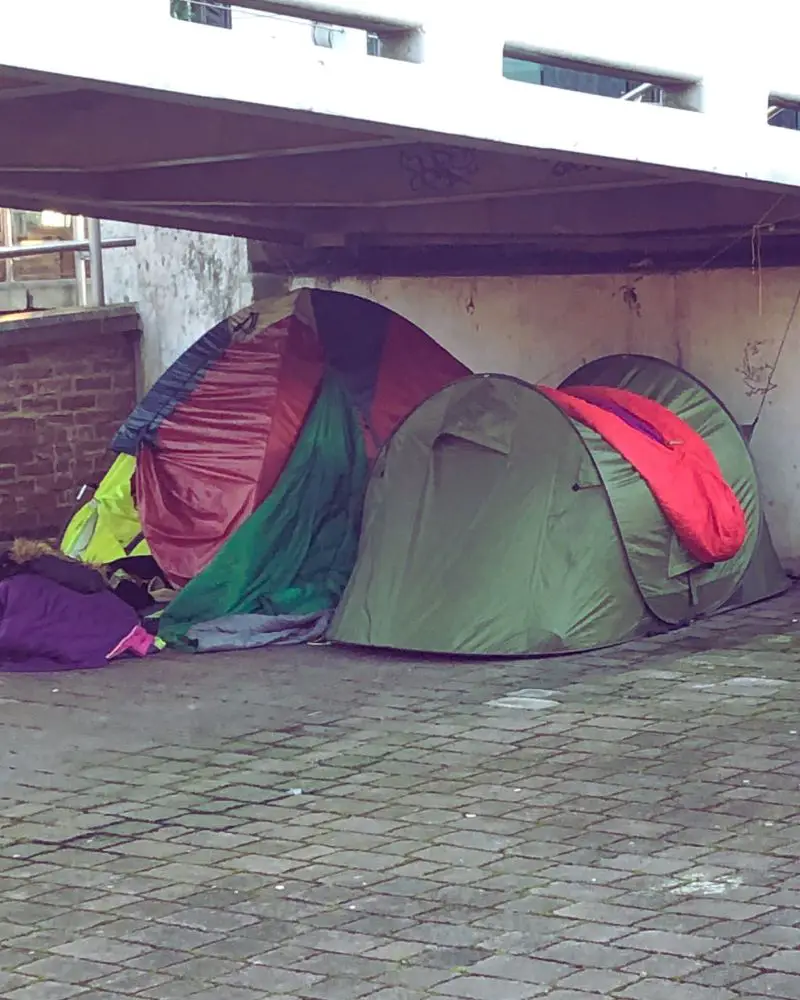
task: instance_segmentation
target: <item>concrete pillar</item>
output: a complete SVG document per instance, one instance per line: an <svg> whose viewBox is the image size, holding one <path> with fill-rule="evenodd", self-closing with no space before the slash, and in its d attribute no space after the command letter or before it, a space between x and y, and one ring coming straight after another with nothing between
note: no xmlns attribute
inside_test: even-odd
<svg viewBox="0 0 800 1000"><path fill-rule="evenodd" d="M747 68L741 64L737 67L723 66L710 69L703 79L679 92L669 95L666 103L675 107L697 111L728 122L733 126L760 125L766 123L769 100L769 88L764 75L755 72L751 75Z"/></svg>
<svg viewBox="0 0 800 1000"><path fill-rule="evenodd" d="M694 24L690 45L702 67L702 77L698 82L673 95L669 103L675 106L698 111L736 126L762 125L766 122L770 89L770 53L772 49L765 28L775 32L776 24L759 11L749 12L749 16L733 15L724 23L708 11L702 11L700 20Z"/></svg>
<svg viewBox="0 0 800 1000"><path fill-rule="evenodd" d="M447 16L433 12L421 29L394 32L382 37L382 53L385 57L426 64L432 71L441 69L444 74L457 74L459 86L470 86L472 82L485 78L502 79L504 34L497 26L465 10Z"/></svg>

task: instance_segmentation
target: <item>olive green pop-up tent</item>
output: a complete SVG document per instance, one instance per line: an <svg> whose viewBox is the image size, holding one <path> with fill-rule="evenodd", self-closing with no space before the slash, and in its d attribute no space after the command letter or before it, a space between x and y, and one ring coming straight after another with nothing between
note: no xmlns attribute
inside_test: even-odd
<svg viewBox="0 0 800 1000"><path fill-rule="evenodd" d="M612 644L783 592L788 582L775 555L763 515L755 470L740 429L718 399L688 373L655 358L626 355L604 358L577 371L561 388L593 386L618 387L660 403L698 432L710 448L747 521L744 542L733 556L714 563L700 562L684 548L644 479L628 461L591 427L571 419L537 387L505 376L472 376L448 386L419 406L396 431L382 451L369 481L358 559L328 636L346 644L452 654L515 655L567 652Z"/></svg>

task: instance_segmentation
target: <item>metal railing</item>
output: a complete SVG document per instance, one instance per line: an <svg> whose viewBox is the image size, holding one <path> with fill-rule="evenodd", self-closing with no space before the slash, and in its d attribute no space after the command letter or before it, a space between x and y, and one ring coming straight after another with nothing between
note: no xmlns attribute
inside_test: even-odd
<svg viewBox="0 0 800 1000"><path fill-rule="evenodd" d="M105 289L102 254L103 250L110 249L135 247L136 239L132 238L102 239L99 220L87 219L88 239L58 240L20 245L0 246L0 261L19 259L55 253L75 253L77 265L76 270L79 294L79 305L105 306ZM87 261L89 266L90 276L87 272Z"/></svg>

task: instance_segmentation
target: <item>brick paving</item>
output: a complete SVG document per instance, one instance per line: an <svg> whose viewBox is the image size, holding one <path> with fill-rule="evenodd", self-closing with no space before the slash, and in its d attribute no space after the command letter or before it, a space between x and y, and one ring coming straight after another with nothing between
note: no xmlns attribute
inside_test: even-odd
<svg viewBox="0 0 800 1000"><path fill-rule="evenodd" d="M0 995L6 1000L261 1000L497 1000L617 998L624 1000L752 1000L757 997L800 999L800 764L797 703L800 657L799 593L668 636L582 657L496 663L380 657L323 647L193 658L164 656L99 672L0 678Z"/></svg>

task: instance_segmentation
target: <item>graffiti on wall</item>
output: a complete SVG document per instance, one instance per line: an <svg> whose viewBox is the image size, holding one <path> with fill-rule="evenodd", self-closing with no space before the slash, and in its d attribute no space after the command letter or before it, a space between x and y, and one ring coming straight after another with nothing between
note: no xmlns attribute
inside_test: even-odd
<svg viewBox="0 0 800 1000"><path fill-rule="evenodd" d="M407 175L410 188L413 192L422 191L437 193L448 193L460 191L470 186L473 178L478 172L478 163L473 150L434 146L416 146L412 151L403 150L400 154L400 165Z"/></svg>
<svg viewBox="0 0 800 1000"><path fill-rule="evenodd" d="M765 358L763 352L766 341L749 341L744 345L742 361L735 371L741 376L747 397L764 397L778 387L774 380L775 368L775 363L769 363Z"/></svg>

